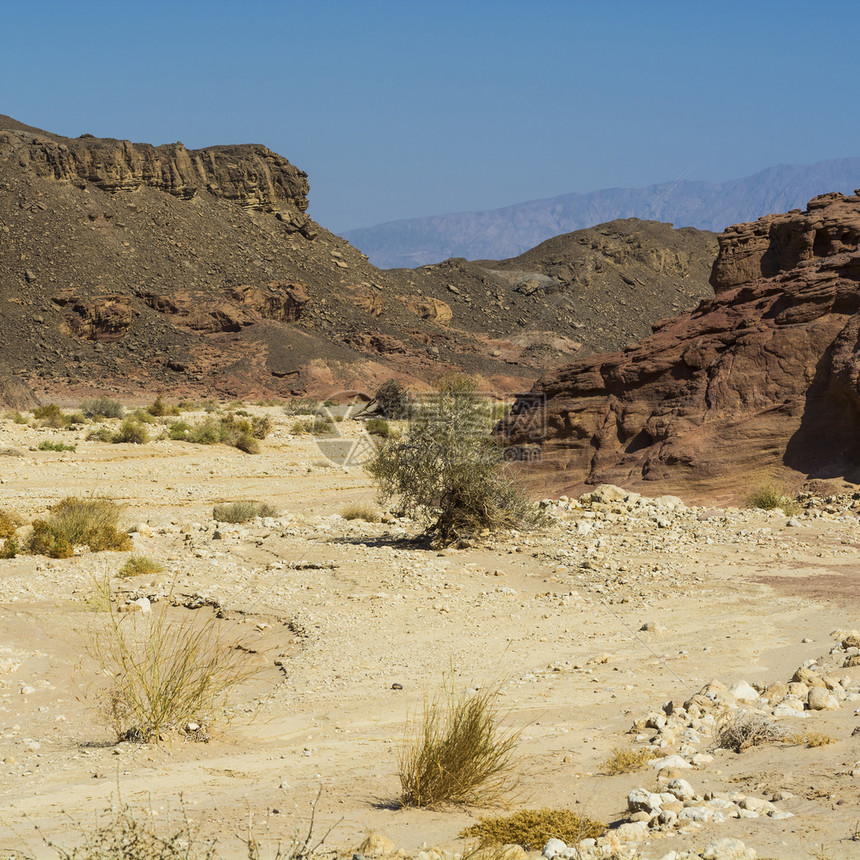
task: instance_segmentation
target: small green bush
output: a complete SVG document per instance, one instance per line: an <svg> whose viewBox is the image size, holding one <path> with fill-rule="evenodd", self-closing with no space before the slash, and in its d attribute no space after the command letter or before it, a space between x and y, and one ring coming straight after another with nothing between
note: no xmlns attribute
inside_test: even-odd
<svg viewBox="0 0 860 860"><path fill-rule="evenodd" d="M309 428L309 432L316 436L322 436L334 434L336 431L333 420L329 417L317 417Z"/></svg>
<svg viewBox="0 0 860 860"><path fill-rule="evenodd" d="M286 414L290 416L301 415L310 415L314 414L318 407L318 402L308 398L293 398L284 405L283 409Z"/></svg>
<svg viewBox="0 0 860 860"><path fill-rule="evenodd" d="M211 417L190 428L185 435L186 441L198 444L209 444L224 443L250 454L258 454L260 449L258 439L254 432L266 435L269 429L268 419L256 420L250 420L243 418L238 418L234 415L229 414L219 418Z"/></svg>
<svg viewBox="0 0 860 860"><path fill-rule="evenodd" d="M307 435L310 431L309 425L303 421L297 420L293 422L289 432L293 435Z"/></svg>
<svg viewBox="0 0 860 860"><path fill-rule="evenodd" d="M277 516L277 511L271 506L264 502L250 501L239 501L215 505L213 509L213 518L217 521L231 523L243 523L255 518L272 517Z"/></svg>
<svg viewBox="0 0 860 860"><path fill-rule="evenodd" d="M600 837L607 829L605 824L565 809L542 808L538 810L522 810L505 817L482 818L461 832L460 838L477 838L482 847L515 844L522 846L527 851L540 850L552 837L571 844L587 839Z"/></svg>
<svg viewBox="0 0 860 860"><path fill-rule="evenodd" d="M799 509L799 505L783 488L777 485L771 484L760 487L749 495L747 501L748 506L764 510L772 510L781 509L786 516L795 515Z"/></svg>
<svg viewBox="0 0 860 860"><path fill-rule="evenodd" d="M392 433L390 425L386 419L377 417L366 420L365 424L365 428L369 434L378 436L384 439L391 437Z"/></svg>
<svg viewBox="0 0 860 860"><path fill-rule="evenodd" d="M14 421L12 422L20 425L29 424L28 419L16 410L10 410L3 414L3 418Z"/></svg>
<svg viewBox="0 0 860 860"><path fill-rule="evenodd" d="M51 403L37 408L34 412L34 417L40 422L40 426L61 429L68 427L71 422L68 416L67 417L56 403Z"/></svg>
<svg viewBox="0 0 860 860"><path fill-rule="evenodd" d="M151 575L164 571L164 566L142 555L132 555L119 570L117 575L121 578L126 578L143 575Z"/></svg>
<svg viewBox="0 0 860 860"><path fill-rule="evenodd" d="M48 440L44 440L38 445L38 450L60 452L76 452L76 445L71 445L60 442L55 442Z"/></svg>
<svg viewBox="0 0 860 860"><path fill-rule="evenodd" d="M138 408L131 414L130 418L140 423L148 425L154 425L159 423L156 417L151 414L148 409Z"/></svg>
<svg viewBox="0 0 860 860"><path fill-rule="evenodd" d="M171 440L178 441L183 441L187 439L191 426L183 420L172 421L168 426L168 435Z"/></svg>
<svg viewBox="0 0 860 860"><path fill-rule="evenodd" d="M137 419L136 415L124 419L117 433L113 434L110 442L117 443L145 444L150 441L149 433L147 427Z"/></svg>
<svg viewBox="0 0 860 860"><path fill-rule="evenodd" d="M163 417L173 415L179 415L180 413L178 406L165 403L159 394L150 406L147 407L145 411L150 415L154 417Z"/></svg>
<svg viewBox="0 0 860 860"><path fill-rule="evenodd" d="M113 501L99 498L81 499L74 497L66 497L51 508L49 518L45 520L39 519L33 522L33 531L25 545L25 552L57 558L71 557L75 545L87 545L94 552L108 550L122 551L131 549L131 540L128 534L117 529L120 509Z"/></svg>
<svg viewBox="0 0 860 860"><path fill-rule="evenodd" d="M86 441L96 441L108 443L113 443L115 434L108 426L102 426L97 429L89 432L86 437Z"/></svg>
<svg viewBox="0 0 860 860"><path fill-rule="evenodd" d="M398 420L407 418L411 410L411 399L406 389L394 379L389 379L379 387L374 396L374 400L381 414L386 418Z"/></svg>
<svg viewBox="0 0 860 860"><path fill-rule="evenodd" d="M20 544L16 537L11 536L6 538L2 548L0 548L0 559L10 559L15 558L20 550Z"/></svg>
<svg viewBox="0 0 860 860"><path fill-rule="evenodd" d="M122 417L125 412L121 403L108 397L101 397L96 399L86 400L81 403L80 408L84 415L89 418L101 418L118 419Z"/></svg>

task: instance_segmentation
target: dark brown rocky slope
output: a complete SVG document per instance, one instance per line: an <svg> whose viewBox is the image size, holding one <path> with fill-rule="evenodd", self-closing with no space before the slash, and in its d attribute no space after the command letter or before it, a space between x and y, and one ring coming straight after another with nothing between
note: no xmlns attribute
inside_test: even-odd
<svg viewBox="0 0 860 860"><path fill-rule="evenodd" d="M655 325L653 335L622 352L589 356L544 376L533 388L533 396L546 396L546 406L521 398L503 429L512 443L528 445L538 432L543 461L530 467L530 479L545 492L577 489L602 482L661 489L694 497L743 495L770 478L799 484L805 478L860 480L860 195L825 194L811 200L805 213L797 210L729 228L719 238L720 251L712 272L713 297L688 314Z"/></svg>
<svg viewBox="0 0 860 860"><path fill-rule="evenodd" d="M27 383L38 395L73 399L99 390L134 397L159 392L237 396L324 394L339 388L371 389L391 375L413 385L425 384L452 366L481 376L486 386L501 391L523 390L543 371L593 349L620 346L658 316L691 303L702 295L713 252L713 235L647 222L621 222L553 240L527 260L477 263L454 261L417 270L379 271L345 241L323 229L307 216L307 175L280 156L257 144L188 150L180 143L156 146L93 137L67 138L0 118L0 361L5 375Z"/></svg>

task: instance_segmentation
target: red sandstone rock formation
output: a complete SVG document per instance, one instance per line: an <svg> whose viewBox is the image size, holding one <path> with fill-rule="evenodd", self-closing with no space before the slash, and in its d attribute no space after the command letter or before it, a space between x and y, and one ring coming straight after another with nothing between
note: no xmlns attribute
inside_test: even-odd
<svg viewBox="0 0 860 860"><path fill-rule="evenodd" d="M693 497L740 496L768 479L799 483L805 477L860 480L860 191L851 196L828 194L813 198L805 212L798 210L731 227L719 239L720 250L710 279L715 295L684 316L655 324L653 335L619 353L591 355L543 377L500 429L515 446L540 442L541 461L528 467L529 479L545 493L609 482L635 488L659 482L662 488Z"/></svg>

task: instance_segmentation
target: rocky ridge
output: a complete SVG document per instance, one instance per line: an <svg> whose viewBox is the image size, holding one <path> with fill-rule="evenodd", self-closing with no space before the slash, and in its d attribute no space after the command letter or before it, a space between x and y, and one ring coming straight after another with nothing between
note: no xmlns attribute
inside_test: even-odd
<svg viewBox="0 0 860 860"><path fill-rule="evenodd" d="M309 219L307 175L277 154L257 144L188 150L180 143L157 146L89 136L66 138L0 116L0 326L9 373L41 396L75 398L101 390L133 398L160 391L202 395L253 396L323 395L338 389L371 389L391 376L420 389L451 367L479 376L485 389L505 393L527 388L542 371L590 350L616 347L642 333L649 320L692 304L705 292L705 277L715 251L714 237L642 222L602 227L597 234L569 237L581 262L568 271L558 264L564 251L536 255L514 276L507 261L475 265L460 261L413 271L380 272L354 247ZM622 282L610 258L625 248L642 259L630 283ZM663 270L651 262L676 255L684 265ZM610 313L623 300L637 312ZM600 270L613 270L606 290Z"/></svg>
<svg viewBox="0 0 860 860"><path fill-rule="evenodd" d="M860 480L857 416L860 406L856 353L860 339L860 197L832 193L812 199L807 208L732 227L719 237L720 250L710 278L715 295L684 316L654 323L652 335L622 352L588 356L543 377L500 429L514 445L535 442L534 427L546 416L546 431L540 437L541 462L531 467L531 480L561 490L607 481L639 488L657 480L668 490L694 496L747 493L756 482L780 479L796 484L806 478Z"/></svg>

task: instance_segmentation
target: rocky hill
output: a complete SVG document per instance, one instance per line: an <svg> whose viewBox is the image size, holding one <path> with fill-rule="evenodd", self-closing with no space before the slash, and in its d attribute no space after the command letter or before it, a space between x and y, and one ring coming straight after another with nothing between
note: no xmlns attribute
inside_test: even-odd
<svg viewBox="0 0 860 860"><path fill-rule="evenodd" d="M799 210L732 227L719 237L720 250L711 277L714 295L688 314L655 324L653 335L621 352L589 356L544 376L534 387L531 399L520 398L503 430L514 445L540 444L542 460L532 468L532 479L546 488L565 490L606 481L633 487L659 482L662 490L697 496L743 496L758 484L775 479L798 484L805 478L860 480L860 364L860 192L850 197L835 192L814 198L803 213Z"/></svg>
<svg viewBox="0 0 860 860"><path fill-rule="evenodd" d="M721 183L698 181L663 182L643 188L611 188L526 202L490 211L468 212L404 220L348 231L343 236L370 256L370 260L380 267L413 266L432 263L457 255L470 259L515 255L553 236L619 218L654 218L680 227L687 226L718 232L736 222L752 220L767 213L786 211L802 205L813 196L829 190L849 191L860 184L860 157L823 161L812 165L779 165L742 178Z"/></svg>
<svg viewBox="0 0 860 860"><path fill-rule="evenodd" d="M180 142L159 146L92 137L66 138L0 116L0 391L12 392L11 380L26 383L36 394L73 399L100 390L131 397L160 392L251 397L325 394L338 389L372 389L389 376L420 387L452 367L480 376L487 387L503 392L526 389L542 371L595 349L616 348L643 334L649 321L693 304L702 296L716 247L713 235L649 222L620 222L561 237L519 259L471 264L459 259L417 270L381 271L344 240L326 231L306 215L309 188L306 174L262 145L220 146L188 151ZM26 390L19 386L3 401L24 403Z"/></svg>

